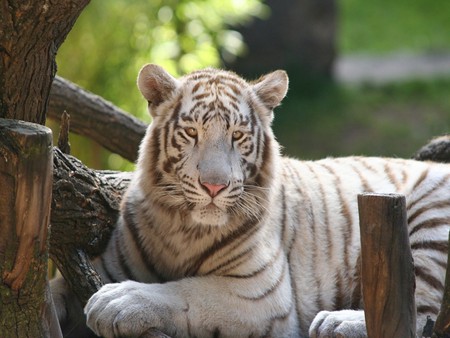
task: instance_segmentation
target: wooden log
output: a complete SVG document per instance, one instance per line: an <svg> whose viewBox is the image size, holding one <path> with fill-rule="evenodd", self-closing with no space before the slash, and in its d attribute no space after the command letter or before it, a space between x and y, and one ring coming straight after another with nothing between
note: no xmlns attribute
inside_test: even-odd
<svg viewBox="0 0 450 338"><path fill-rule="evenodd" d="M91 263L88 257L99 255L104 249L114 227L119 214L120 201L134 173L126 173L107 171L96 171L88 168L74 157L64 154L54 147L53 194L51 215L52 229L50 255L79 301L85 306L87 300L104 285ZM155 329L150 329L139 337L142 338L168 338L170 337Z"/></svg>
<svg viewBox="0 0 450 338"><path fill-rule="evenodd" d="M71 123L70 127L72 132L88 137L112 152L120 155L126 159L133 162L137 159L137 150L147 128L146 124L130 114L115 106L110 102L81 88L68 80L59 77L55 77L51 88L48 112L48 117L59 122L62 112L67 111L71 117Z"/></svg>
<svg viewBox="0 0 450 338"><path fill-rule="evenodd" d="M406 204L404 196L395 194L360 194L358 198L359 214L361 234L361 264L363 296L365 311L366 325L369 338L416 337L416 311L414 295L415 287L415 281L414 266L409 241L406 218Z"/></svg>
<svg viewBox="0 0 450 338"><path fill-rule="evenodd" d="M450 270L449 265L447 262L447 268L446 272L444 292L443 299L440 310L435 323L432 337L439 338L450 338ZM448 256L448 263L450 260L450 250ZM450 241L450 233L449 235L449 243Z"/></svg>
<svg viewBox="0 0 450 338"><path fill-rule="evenodd" d="M48 245L47 235L50 217L50 209L52 186L52 135L50 129L39 125L14 120L0 119L0 285L0 337L60 337L61 335L49 290L47 275Z"/></svg>

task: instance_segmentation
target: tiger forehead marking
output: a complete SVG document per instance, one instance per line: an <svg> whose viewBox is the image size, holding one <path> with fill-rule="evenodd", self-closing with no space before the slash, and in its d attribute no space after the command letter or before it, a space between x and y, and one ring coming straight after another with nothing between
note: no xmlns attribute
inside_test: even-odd
<svg viewBox="0 0 450 338"><path fill-rule="evenodd" d="M210 121L216 119L225 123L227 130L231 126L239 123L248 124L249 118L245 116L246 110L245 96L248 85L238 77L230 73L220 72L212 69L194 73L187 77L184 82L185 88L182 93L182 106L185 106L185 111L181 113L181 119L191 119L202 124L205 129L211 125L215 125L217 121Z"/></svg>

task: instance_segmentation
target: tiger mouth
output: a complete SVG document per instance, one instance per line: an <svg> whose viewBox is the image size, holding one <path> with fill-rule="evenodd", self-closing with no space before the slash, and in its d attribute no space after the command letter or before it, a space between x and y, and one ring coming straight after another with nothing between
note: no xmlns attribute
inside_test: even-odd
<svg viewBox="0 0 450 338"><path fill-rule="evenodd" d="M210 210L221 209L216 205L213 203L215 202L211 202L206 206L204 207L205 209Z"/></svg>

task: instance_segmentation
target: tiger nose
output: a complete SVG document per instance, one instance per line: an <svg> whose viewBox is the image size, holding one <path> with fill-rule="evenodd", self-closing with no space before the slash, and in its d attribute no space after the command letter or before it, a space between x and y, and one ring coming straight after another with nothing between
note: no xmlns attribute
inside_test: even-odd
<svg viewBox="0 0 450 338"><path fill-rule="evenodd" d="M204 190L206 190L211 197L215 197L218 193L227 187L228 187L228 185L222 184L212 184L205 182L201 183L201 184Z"/></svg>

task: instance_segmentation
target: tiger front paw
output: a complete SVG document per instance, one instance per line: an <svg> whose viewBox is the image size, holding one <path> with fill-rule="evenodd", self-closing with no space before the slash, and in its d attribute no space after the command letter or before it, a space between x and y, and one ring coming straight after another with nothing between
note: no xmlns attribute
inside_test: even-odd
<svg viewBox="0 0 450 338"><path fill-rule="evenodd" d="M106 338L132 336L139 336L148 330L152 328L159 330L170 335L175 335L177 331L177 326L180 322L180 318L184 307L178 299L172 295L168 294L163 285L155 284L145 284L132 281L128 281L120 283L112 284L107 284L91 297L84 310L87 317L87 325L98 335Z"/></svg>
<svg viewBox="0 0 450 338"><path fill-rule="evenodd" d="M345 310L340 311L322 311L317 314L310 327L309 334L311 338L326 338L330 337L343 338L367 338L367 334L364 315L364 311Z"/></svg>

